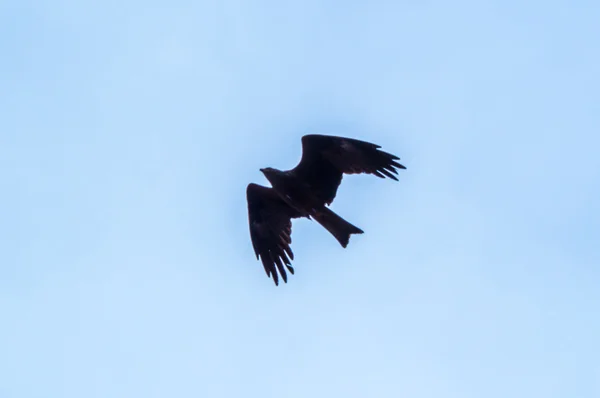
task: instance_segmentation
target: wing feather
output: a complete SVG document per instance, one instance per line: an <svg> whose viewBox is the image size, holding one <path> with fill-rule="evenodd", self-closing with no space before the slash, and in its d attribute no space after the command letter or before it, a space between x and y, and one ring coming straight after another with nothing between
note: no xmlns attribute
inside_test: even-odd
<svg viewBox="0 0 600 398"><path fill-rule="evenodd" d="M398 181L396 176L399 172L395 169L405 169L406 167L396 161L398 157L392 154L380 150L381 146L368 142L344 137L310 134L302 137L302 157L298 165L291 171L310 185L321 200L327 205L331 204L335 197L344 174L370 174L382 178L388 178Z"/></svg>
<svg viewBox="0 0 600 398"><path fill-rule="evenodd" d="M287 283L287 276L285 268L293 275L294 270L290 263L294 256L290 246L291 242L291 219L301 217L299 213L288 205L270 188L251 183L247 188L247 194L249 225L252 244L257 258L261 260L267 276L272 277L277 286L279 282L279 276Z"/></svg>

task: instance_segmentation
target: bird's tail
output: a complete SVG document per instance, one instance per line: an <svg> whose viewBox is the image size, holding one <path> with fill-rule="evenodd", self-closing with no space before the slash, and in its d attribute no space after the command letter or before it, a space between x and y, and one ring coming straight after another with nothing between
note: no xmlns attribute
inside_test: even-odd
<svg viewBox="0 0 600 398"><path fill-rule="evenodd" d="M331 233L339 242L344 248L348 245L350 236L352 234L362 234L364 231L349 223L330 209L324 206L322 209L317 210L315 214L312 215L314 219Z"/></svg>

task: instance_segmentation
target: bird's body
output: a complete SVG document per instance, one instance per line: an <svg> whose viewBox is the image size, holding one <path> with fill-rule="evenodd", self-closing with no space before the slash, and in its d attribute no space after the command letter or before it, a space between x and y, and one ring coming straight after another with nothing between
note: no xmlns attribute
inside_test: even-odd
<svg viewBox="0 0 600 398"><path fill-rule="evenodd" d="M362 230L346 221L327 207L334 199L344 174L354 174L367 173L383 178L387 177L396 180L396 168L405 169L403 165L396 162L399 158L388 153L378 150L379 146L363 141L342 137L319 135L304 135L302 139L303 152L301 161L294 169L283 171L268 167L261 170L273 187L269 188L252 183L247 186L247 196L251 239L256 256L260 258L268 276L272 276L276 285L278 284L278 272L286 283L287 277L284 265L290 273L294 273L291 263L293 256L290 246L291 242L291 219L303 217L315 220L329 231L345 249L352 234L363 234Z"/></svg>
<svg viewBox="0 0 600 398"><path fill-rule="evenodd" d="M301 179L292 171L282 171L272 168L260 169L271 184L272 188L286 204L298 211L302 216L310 218L316 209L324 205L314 193L306 182Z"/></svg>

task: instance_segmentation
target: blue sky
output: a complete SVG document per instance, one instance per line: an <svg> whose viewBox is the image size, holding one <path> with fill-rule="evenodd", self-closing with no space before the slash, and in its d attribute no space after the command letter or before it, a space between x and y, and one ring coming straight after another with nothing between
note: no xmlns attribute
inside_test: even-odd
<svg viewBox="0 0 600 398"><path fill-rule="evenodd" d="M417 2L297 1L53 1L4 0L0 5L0 176L1 180L0 267L0 398L184 397L579 397L600 397L600 254L600 135L600 4L590 1ZM300 137L307 132L344 135L374 142L400 157L408 168L398 183L361 175L346 178L331 208L366 232L344 249L316 223L300 219L293 228L296 273L287 284L275 287L254 257L248 234L245 188L250 181L266 184L259 167L292 168L300 158Z"/></svg>

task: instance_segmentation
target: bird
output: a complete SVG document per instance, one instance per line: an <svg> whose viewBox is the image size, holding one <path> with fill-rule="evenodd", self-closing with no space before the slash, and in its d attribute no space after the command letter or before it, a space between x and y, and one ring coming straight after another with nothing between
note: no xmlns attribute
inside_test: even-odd
<svg viewBox="0 0 600 398"><path fill-rule="evenodd" d="M398 169L407 169L404 165L397 162L400 158L392 154L380 150L381 146L357 139L331 135L307 134L301 137L302 151L300 162L292 169L283 171L270 167L260 169L272 187L268 187L253 183L248 183L246 190L250 236L256 259L261 261L267 276L273 279L275 285L279 286L279 276L287 283L287 271L293 275L294 271L291 261L295 258L291 247L292 220L301 218L314 219L332 235L343 248L347 247L351 234L364 234L363 230L345 220L329 208L335 197L344 175L359 174L369 174L384 179L388 178L397 181Z"/></svg>

